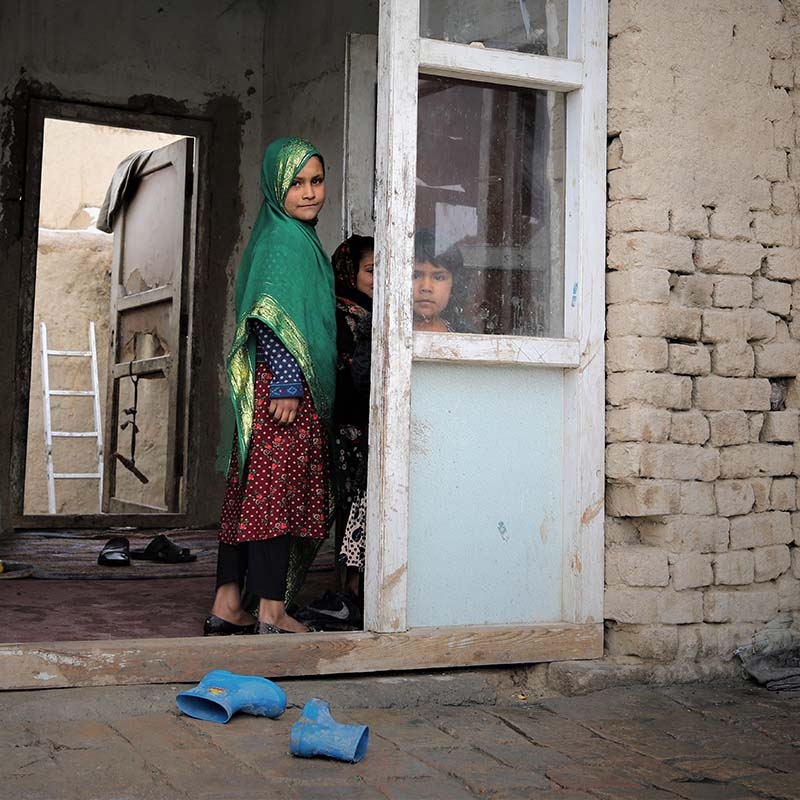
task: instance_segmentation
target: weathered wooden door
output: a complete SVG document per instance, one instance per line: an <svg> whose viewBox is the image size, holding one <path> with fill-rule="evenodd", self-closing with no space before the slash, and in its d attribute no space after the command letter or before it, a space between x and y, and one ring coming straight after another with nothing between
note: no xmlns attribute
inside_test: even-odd
<svg viewBox="0 0 800 800"><path fill-rule="evenodd" d="M131 190L115 219L111 290L109 367L106 412L106 480L103 511L112 513L180 512L183 451L182 431L187 388L184 373L189 275L191 260L193 139L185 138L152 152L149 158L134 177Z"/></svg>
<svg viewBox="0 0 800 800"><path fill-rule="evenodd" d="M607 6L602 0L412 0L381 3L376 144L376 256L366 569L365 627L381 633L424 632L433 640L445 629L471 636L471 655L485 663L594 657L602 652L603 527L603 310L605 174L605 54ZM426 269L447 283L435 314L424 294L417 311L414 281L422 285ZM557 629L566 636L559 642L550 634Z"/></svg>

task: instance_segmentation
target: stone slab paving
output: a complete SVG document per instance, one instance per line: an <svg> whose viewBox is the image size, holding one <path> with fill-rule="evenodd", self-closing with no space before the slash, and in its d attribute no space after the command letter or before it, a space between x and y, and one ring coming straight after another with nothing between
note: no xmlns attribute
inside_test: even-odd
<svg viewBox="0 0 800 800"><path fill-rule="evenodd" d="M179 714L173 699L184 686L117 687L0 693L0 797L27 800L334 800L629 800L800 800L800 693L773 693L749 683L718 683L606 689L589 695L521 701L496 695L489 701L479 679L465 675L461 696L451 685L436 702L436 687L442 688L441 676L419 676L405 707L395 688L375 679L286 682L290 705L278 720L237 715L226 725L202 722ZM358 764L290 756L289 730L311 695L326 698L337 721L370 725L370 741L366 757Z"/></svg>

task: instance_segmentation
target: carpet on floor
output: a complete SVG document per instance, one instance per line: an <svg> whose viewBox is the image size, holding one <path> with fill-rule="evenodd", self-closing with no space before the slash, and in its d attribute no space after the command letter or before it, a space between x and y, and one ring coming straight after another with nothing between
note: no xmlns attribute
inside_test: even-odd
<svg viewBox="0 0 800 800"><path fill-rule="evenodd" d="M33 568L33 577L40 579L123 580L213 576L216 568L217 534L216 530L174 530L152 531L107 529L102 531L84 532L19 531L3 536L0 540L0 559L21 564L30 564ZM113 537L124 537L129 540L131 549L143 550L152 539L161 533L166 534L177 546L188 549L197 558L193 561L175 564L132 559L129 566L102 566L97 563L97 558L106 542Z"/></svg>
<svg viewBox="0 0 800 800"><path fill-rule="evenodd" d="M105 531L83 533L19 532L0 538L0 559L16 563L29 563L35 568L29 577L0 580L0 643L18 643L202 636L203 623L213 597L216 569L216 531L163 531L179 546L189 548L198 560L184 564L132 561L130 567L104 567L97 565L97 556L110 536L125 535L132 547L143 548L159 531ZM332 545L329 539L324 544L309 572L297 600L300 606L335 586Z"/></svg>

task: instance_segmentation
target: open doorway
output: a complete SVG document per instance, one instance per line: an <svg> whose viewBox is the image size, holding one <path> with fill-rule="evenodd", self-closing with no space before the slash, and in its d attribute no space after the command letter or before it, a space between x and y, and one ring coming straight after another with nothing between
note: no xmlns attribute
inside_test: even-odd
<svg viewBox="0 0 800 800"><path fill-rule="evenodd" d="M346 53L348 32L376 35L378 0L353 0L330 9L314 9L310 56L299 61L291 56L298 19L308 16L292 3L270 3L264 14L264 81L268 89L260 115L234 96L211 96L208 105L178 102L152 103L133 92L118 99L120 109L57 101L32 101L28 113L24 223L28 253L24 252L20 288L20 325L16 412L11 525L0 555L23 560L20 544L36 535L43 541L33 581L5 582L4 619L22 623L24 639L7 630L7 641L115 640L198 636L213 593L218 515L232 427L226 428L230 403L224 388L224 351L229 342L232 280L259 198L260 161L265 142L288 132L310 138L326 156L330 194L318 233L329 254L349 232L372 233L372 184L374 172L375 51L372 47L369 80L350 102L349 111L365 123L370 155L357 177L364 224L347 223L343 200L345 85L350 76ZM33 361L40 353L36 239L39 231L40 171L46 157L45 124L51 120L192 138L195 150L190 177L198 221L195 231L199 267L185 286L180 327L186 330L187 351L181 361L184 420L175 420L177 434L183 433L183 452L178 451L176 503L148 494L163 463L156 446L146 448L147 391L161 391L165 378L140 377L135 465L149 480L145 485L117 459L117 493L105 509L91 479L65 479L56 486L57 512L48 514L46 486L36 507L28 502L29 451L39 457L39 480L46 482L40 368ZM111 441L107 409L102 412L103 447L107 458L115 449L131 460L131 428L123 411L134 406L133 385L125 363L161 358L160 343L154 336L123 336L117 376L122 416L115 423L117 446ZM137 550L162 531L198 557L192 564L156 565L135 561L126 571L98 566L97 555L108 537L123 535ZM332 536L320 551L297 602L307 602L334 586ZM98 369L111 383L113 366L108 360L114 263L105 269L108 291L105 300L106 333L97 330ZM92 206L99 205L116 166L131 151L169 146L137 142L114 159ZM127 293L154 294L163 288L147 280L137 288L133 269L121 282ZM60 339L49 324L50 349L88 349L82 325L75 345ZM43 578L42 573L65 576L64 564L79 549L83 567L75 579ZM85 505L60 507L62 495L84 483ZM260 76L248 68L248 98L262 88ZM88 452L89 463L73 471L91 470L95 442L78 441ZM73 405L92 403L85 396L68 399ZM81 420L85 428L91 427L91 409ZM146 110L163 108L172 118ZM99 377L102 401L106 402L103 380ZM18 594L23 584L31 597ZM124 351L131 342L134 358ZM182 115L196 112L202 119ZM249 31L258 29L251 18Z"/></svg>
<svg viewBox="0 0 800 800"><path fill-rule="evenodd" d="M216 533L197 523L186 467L191 430L192 322L196 303L195 280L205 263L207 242L208 152L211 122L37 99L30 106L26 217L20 305L22 315L15 414L14 532L4 543L4 559L33 565L34 582L12 582L17 589L4 597L9 640L36 641L193 634L213 584ZM131 549L143 549L160 529L197 557L192 563L158 564L143 562L123 575L97 564L98 554L111 536L129 536ZM168 624L170 606L179 610L181 601L194 603L183 628ZM142 624L148 615L164 624Z"/></svg>
<svg viewBox="0 0 800 800"><path fill-rule="evenodd" d="M150 505L166 510L163 502L166 460L165 440L169 406L158 380L141 382L134 375L122 389L120 408L112 408L115 380L109 385L109 343L113 327L110 315L115 257L114 221L105 207L101 231L97 222L118 166L135 153L155 151L186 138L175 134L46 118L44 132L30 379L23 514L91 514L108 512L109 478L134 498L152 498ZM150 332L147 346L154 350L163 349ZM132 467L117 476L116 463ZM103 445L114 446L115 464L110 463L111 450ZM108 441L106 428L115 435Z"/></svg>
<svg viewBox="0 0 800 800"><path fill-rule="evenodd" d="M187 443L191 423L190 402L194 287L197 263L205 257L204 208L208 191L204 165L211 124L199 120L165 117L55 101L32 101L30 113L28 195L21 309L23 313L16 402L15 471L12 483L16 528L106 528L111 526L178 527L185 523Z"/></svg>
<svg viewBox="0 0 800 800"><path fill-rule="evenodd" d="M28 197L36 219L25 219L31 244L25 260L21 305L29 316L20 340L28 342L20 351L20 389L16 448L19 503L13 533L5 544L4 555L36 562L36 579L25 598L16 593L2 601L8 619L23 622L23 635L8 634L10 641L47 641L198 636L213 592L216 556L216 517L197 513L199 483L190 479L205 432L190 432L201 392L217 396L216 385L196 380L199 368L219 359L226 342L220 335L212 340L213 352L198 346L209 318L225 315L225 293L205 294L207 277L194 271L193 251L202 249L209 230L208 200L209 148L224 138L215 127L213 142L209 123L183 118L172 119L69 103L42 101L31 103ZM166 287L171 283L142 268L138 250L129 267L123 258L141 243L154 243L153 228L173 207L159 203L153 225L140 221L138 192L109 234L100 231L94 218L118 167L130 155L143 150L156 153L188 141L192 144L185 176L186 197L190 198L184 278L180 298L178 362L157 373L159 362L172 352L153 331L164 319L141 320L143 301L151 300L156 313L171 316ZM103 454L103 493L92 477L55 479L55 511L50 512L43 408L41 322L45 321L50 351L89 351L88 323L94 320L99 390L94 395L52 395L51 431L88 433L93 429L92 400L100 399ZM60 128L129 140L108 162L93 198L72 203L85 212L48 225L43 214L48 188L51 130ZM107 538L124 534L133 549L141 549L161 530L198 557L192 564L154 566L132 561L129 574L98 566L97 556ZM97 443L88 436L54 439L53 472L91 473L97 469ZM89 240L93 249L66 272L59 264L49 272L35 241L49 242L53 234ZM91 365L65 355L66 366L50 356L50 391L91 391ZM297 602L310 600L334 585L332 539L320 552ZM310 132L299 122L297 130L319 142L329 156L332 183L341 184L342 124ZM342 191L332 191L325 246L332 252L343 234ZM67 293L82 314L68 330L75 338L61 337L59 293ZM90 153L84 172L100 172L92 157L99 146L83 144L66 149ZM345 82L345 32L331 46L341 60L339 82ZM164 389L172 375L179 375L180 404L172 401ZM39 557L28 559L20 548L31 537L39 537ZM330 95L330 113L342 117L342 86ZM167 442L175 436L175 471L166 470ZM254 169L241 193L256 196L259 175ZM374 137L374 88L370 89L367 120ZM144 482L114 454L124 455L148 480ZM371 222L372 197L369 189L361 199ZM131 408L136 408L137 440L133 449ZM215 210L215 224L229 213L228 204ZM152 411L180 412L172 423ZM178 476L170 499L165 475ZM81 564L69 581L68 561ZM117 468L116 485L110 484L109 465ZM236 217L233 203L235 222L246 230L247 220ZM59 445L81 451L66 456ZM91 288L84 272L94 269ZM146 171L139 184L154 181ZM203 322L192 331L192 316ZM206 452L202 456L206 465L214 459ZM205 226L194 221L205 214ZM202 486L210 484L206 469ZM374 47L371 80L374 87ZM230 192L218 195L227 202Z"/></svg>

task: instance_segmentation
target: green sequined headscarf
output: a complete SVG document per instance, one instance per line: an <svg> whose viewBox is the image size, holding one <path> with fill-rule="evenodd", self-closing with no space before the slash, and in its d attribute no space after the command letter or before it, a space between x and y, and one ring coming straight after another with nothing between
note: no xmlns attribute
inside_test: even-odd
<svg viewBox="0 0 800 800"><path fill-rule="evenodd" d="M245 463L253 426L256 341L247 320L260 319L272 329L300 365L316 409L325 423L330 424L335 385L336 339L335 304L331 263L319 240L314 225L292 218L284 209L286 193L297 174L313 156L322 157L313 145L301 138L282 138L271 143L266 150L262 164L261 186L265 198L240 264L235 291L236 328L227 364L231 397L235 409L241 469Z"/></svg>

